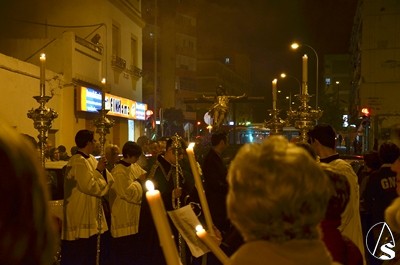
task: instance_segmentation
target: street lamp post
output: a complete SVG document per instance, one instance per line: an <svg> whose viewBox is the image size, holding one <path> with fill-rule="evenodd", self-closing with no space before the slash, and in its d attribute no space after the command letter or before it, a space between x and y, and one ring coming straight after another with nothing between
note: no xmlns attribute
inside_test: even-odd
<svg viewBox="0 0 400 265"><path fill-rule="evenodd" d="M295 42L291 44L291 48L295 50L301 46L305 46L309 48L314 52L316 59L316 91L315 95L316 103L316 109L318 109L318 103L319 81L319 60L318 55L315 49L311 46L307 44L303 43L300 44Z"/></svg>
<svg viewBox="0 0 400 265"><path fill-rule="evenodd" d="M283 78L289 77L294 79L298 84L299 88L299 95L301 92L301 83L299 79L292 75L287 74L283 72L283 73L280 74L280 77Z"/></svg>

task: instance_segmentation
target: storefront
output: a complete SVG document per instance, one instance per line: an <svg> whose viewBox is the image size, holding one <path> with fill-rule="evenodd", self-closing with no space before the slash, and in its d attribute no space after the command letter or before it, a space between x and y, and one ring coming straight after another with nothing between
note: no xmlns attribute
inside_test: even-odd
<svg viewBox="0 0 400 265"><path fill-rule="evenodd" d="M108 115L110 119L114 120L115 124L111 130L110 136L107 136L108 142L122 146L127 141L134 141L144 133L144 127L145 115L147 108L147 104L124 98L107 93L105 93L104 108L109 110ZM98 89L82 86L76 87L76 107L78 112L97 113L97 110L102 108L102 92Z"/></svg>

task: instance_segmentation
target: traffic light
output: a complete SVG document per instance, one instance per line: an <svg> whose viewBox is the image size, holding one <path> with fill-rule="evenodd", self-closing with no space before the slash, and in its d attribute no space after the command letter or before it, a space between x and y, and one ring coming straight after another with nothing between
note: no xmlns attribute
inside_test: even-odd
<svg viewBox="0 0 400 265"><path fill-rule="evenodd" d="M362 113L361 120L362 118L361 124L364 126L362 127L366 127L370 125L370 110L367 108L362 108L361 113Z"/></svg>
<svg viewBox="0 0 400 265"><path fill-rule="evenodd" d="M370 115L370 110L367 108L362 108L361 112L364 118L364 116L365 116L369 117Z"/></svg>

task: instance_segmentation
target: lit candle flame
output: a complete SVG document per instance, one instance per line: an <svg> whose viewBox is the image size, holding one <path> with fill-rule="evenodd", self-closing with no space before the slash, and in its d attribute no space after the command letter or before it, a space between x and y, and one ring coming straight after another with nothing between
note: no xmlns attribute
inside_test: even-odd
<svg viewBox="0 0 400 265"><path fill-rule="evenodd" d="M198 232L205 230L204 229L202 225L197 225L195 228L197 233Z"/></svg>
<svg viewBox="0 0 400 265"><path fill-rule="evenodd" d="M46 60L46 56L43 52L40 56L40 60L43 61L45 61Z"/></svg>
<svg viewBox="0 0 400 265"><path fill-rule="evenodd" d="M153 182L149 180L148 179L145 183L145 185L148 191L154 191L155 188Z"/></svg>
<svg viewBox="0 0 400 265"><path fill-rule="evenodd" d="M191 144L190 142L187 148L189 149L193 149L195 145L195 142L191 142Z"/></svg>

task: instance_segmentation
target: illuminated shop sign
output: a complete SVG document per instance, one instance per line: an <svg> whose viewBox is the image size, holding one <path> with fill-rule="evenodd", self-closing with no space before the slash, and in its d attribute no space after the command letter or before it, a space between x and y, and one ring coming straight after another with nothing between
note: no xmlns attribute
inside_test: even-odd
<svg viewBox="0 0 400 265"><path fill-rule="evenodd" d="M106 93L105 96L105 109L109 109L108 115L117 116L132 119L141 120L145 120L145 112L147 109L147 104L142 103L110 94ZM97 90L90 88L84 87L80 87L77 94L78 98L78 111L97 112L98 109L101 109L101 92Z"/></svg>
<svg viewBox="0 0 400 265"><path fill-rule="evenodd" d="M147 104L141 103L140 102L136 102L136 119L141 120L145 120L145 113L147 109Z"/></svg>

